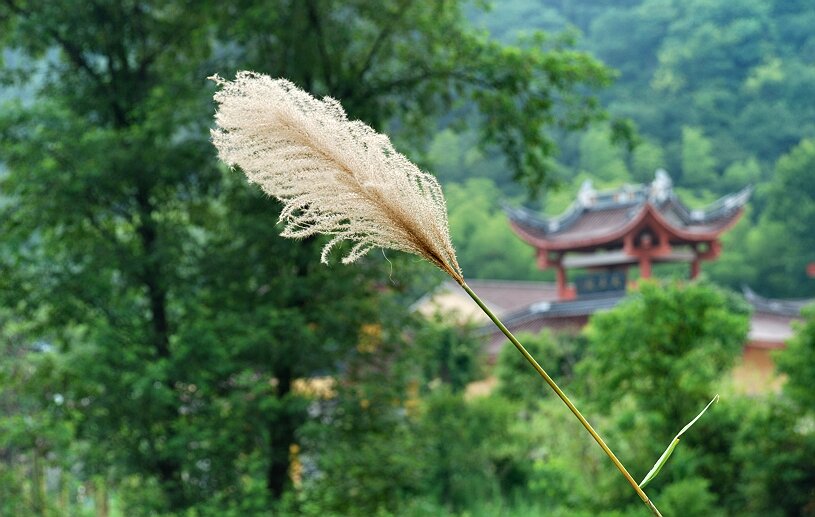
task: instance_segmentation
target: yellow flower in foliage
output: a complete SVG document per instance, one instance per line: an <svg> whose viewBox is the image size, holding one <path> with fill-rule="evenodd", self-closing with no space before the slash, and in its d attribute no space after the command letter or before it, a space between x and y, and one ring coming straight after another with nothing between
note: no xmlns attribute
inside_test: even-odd
<svg viewBox="0 0 815 517"><path fill-rule="evenodd" d="M381 342L382 330L381 325L377 324L363 324L360 331L359 341L356 348L361 353L373 353L378 349Z"/></svg>

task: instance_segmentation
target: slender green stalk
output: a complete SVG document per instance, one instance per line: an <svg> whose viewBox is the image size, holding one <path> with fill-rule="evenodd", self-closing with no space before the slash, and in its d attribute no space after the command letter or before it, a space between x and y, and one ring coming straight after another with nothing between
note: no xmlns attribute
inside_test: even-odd
<svg viewBox="0 0 815 517"><path fill-rule="evenodd" d="M662 517L660 512L612 451L561 389L517 339L470 288L462 279L460 285L487 315L533 367L570 410L610 459L625 478L646 506L657 516Z"/></svg>

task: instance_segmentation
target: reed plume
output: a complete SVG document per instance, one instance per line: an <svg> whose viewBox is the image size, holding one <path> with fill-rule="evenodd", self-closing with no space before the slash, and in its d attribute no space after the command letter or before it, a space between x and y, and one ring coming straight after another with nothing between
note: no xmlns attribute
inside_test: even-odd
<svg viewBox="0 0 815 517"><path fill-rule="evenodd" d="M283 203L280 221L285 223L283 237L303 238L322 233L334 236L323 249L321 259L325 263L332 247L345 239L354 243L342 262L352 263L374 247L392 248L422 256L454 278L513 344L570 410L613 462L649 509L658 517L660 513L623 465L565 394L523 346L464 281L450 238L445 201L437 180L419 169L393 147L388 138L362 122L349 120L339 102L329 97L318 100L288 81L250 72L239 72L234 82L216 76L210 77L222 88L214 95L218 106L212 138L222 160L231 166L239 166L250 180Z"/></svg>
<svg viewBox="0 0 815 517"><path fill-rule="evenodd" d="M449 234L446 205L440 185L434 177L422 171L394 148L389 139L362 122L349 120L339 102L329 97L318 100L288 81L250 72L239 72L235 81L226 81L217 76L211 77L222 87L214 97L219 105L215 118L218 127L212 131L212 138L222 160L231 166L238 165L251 181L284 204L279 220L285 224L282 236L301 239L320 233L334 236L323 248L321 261L326 262L330 250L343 240L355 243L341 262L350 264L375 247L390 248L420 255L459 281L463 280Z"/></svg>

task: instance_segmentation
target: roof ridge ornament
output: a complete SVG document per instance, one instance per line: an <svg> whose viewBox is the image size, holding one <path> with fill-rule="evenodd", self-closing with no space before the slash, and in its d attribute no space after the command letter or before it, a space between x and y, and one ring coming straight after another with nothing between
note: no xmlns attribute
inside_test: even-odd
<svg viewBox="0 0 815 517"><path fill-rule="evenodd" d="M673 183L671 177L665 169L660 168L655 171L655 178L651 185L650 194L650 200L658 203L662 203L670 198L673 192Z"/></svg>
<svg viewBox="0 0 815 517"><path fill-rule="evenodd" d="M578 193L577 197L579 204L584 207L588 207L594 205L597 197L597 192L594 187L591 179L586 179L582 184Z"/></svg>
<svg viewBox="0 0 815 517"><path fill-rule="evenodd" d="M739 191L725 195L709 205L703 210L704 214L703 220L714 220L718 218L724 217L743 207L751 197L753 190L752 185L748 185Z"/></svg>

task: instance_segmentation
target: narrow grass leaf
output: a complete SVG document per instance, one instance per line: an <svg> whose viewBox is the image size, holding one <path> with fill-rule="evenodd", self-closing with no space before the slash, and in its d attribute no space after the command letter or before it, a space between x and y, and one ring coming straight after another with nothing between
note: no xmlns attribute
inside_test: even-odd
<svg viewBox="0 0 815 517"><path fill-rule="evenodd" d="M717 394L699 414L681 429L645 477L639 484L639 488L643 488L656 477L670 457L678 444L682 435L691 428L708 409L711 405L719 400L719 395Z"/></svg>

